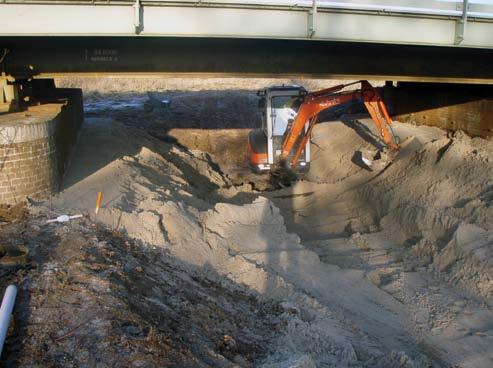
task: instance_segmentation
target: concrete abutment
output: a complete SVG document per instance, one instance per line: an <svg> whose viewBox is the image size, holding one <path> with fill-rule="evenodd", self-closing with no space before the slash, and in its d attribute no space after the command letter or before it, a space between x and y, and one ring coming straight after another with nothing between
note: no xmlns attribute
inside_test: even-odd
<svg viewBox="0 0 493 368"><path fill-rule="evenodd" d="M450 131L461 130L472 136L477 136L485 138L493 136L493 85L452 84L417 83L398 83L397 87L384 88L384 99L391 110L394 120L421 125L435 126Z"/></svg>
<svg viewBox="0 0 493 368"><path fill-rule="evenodd" d="M82 90L78 89L63 89L49 88L50 83L44 82L45 88L38 88L42 83L36 83L30 93L31 100L18 111L0 114L0 203L13 204L23 200L27 197L42 198L57 192L75 146L83 120Z"/></svg>

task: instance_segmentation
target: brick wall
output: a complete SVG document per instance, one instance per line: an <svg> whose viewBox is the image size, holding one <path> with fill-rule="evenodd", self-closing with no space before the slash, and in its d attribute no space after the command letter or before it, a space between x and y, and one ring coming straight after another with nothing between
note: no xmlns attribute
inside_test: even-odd
<svg viewBox="0 0 493 368"><path fill-rule="evenodd" d="M57 167L56 147L53 137L48 137L31 141L0 146L0 203L12 203L21 200L27 196L32 197L41 197L45 196L58 188L59 178Z"/></svg>
<svg viewBox="0 0 493 368"><path fill-rule="evenodd" d="M44 198L58 191L62 178L72 154L83 119L82 94L80 89L64 89L57 92L48 103L30 107L27 111L0 115L0 203L13 204L23 200L27 197L36 198Z"/></svg>

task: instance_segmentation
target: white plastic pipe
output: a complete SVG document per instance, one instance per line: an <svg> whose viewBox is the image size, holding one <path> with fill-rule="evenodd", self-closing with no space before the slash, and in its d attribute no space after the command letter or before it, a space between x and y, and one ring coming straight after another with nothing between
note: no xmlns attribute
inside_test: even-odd
<svg viewBox="0 0 493 368"><path fill-rule="evenodd" d="M83 216L82 214L78 214L78 215L69 216L67 215L63 215L59 216L55 219L51 219L46 221L48 223L58 222L62 223L63 222L67 222L71 220L71 219L82 218Z"/></svg>
<svg viewBox="0 0 493 368"><path fill-rule="evenodd" d="M6 337L11 317L16 298L17 290L16 286L12 285L7 287L4 295L0 309L0 356L1 356L3 349L4 342Z"/></svg>

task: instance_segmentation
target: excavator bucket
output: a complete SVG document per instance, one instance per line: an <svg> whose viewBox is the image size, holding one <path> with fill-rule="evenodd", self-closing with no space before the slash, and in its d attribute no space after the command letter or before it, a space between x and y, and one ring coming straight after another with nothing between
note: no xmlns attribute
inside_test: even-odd
<svg viewBox="0 0 493 368"><path fill-rule="evenodd" d="M291 186L290 184L298 179L298 175L294 169L291 166L287 160L282 160L272 168L270 172L270 184L275 188L283 188Z"/></svg>
<svg viewBox="0 0 493 368"><path fill-rule="evenodd" d="M358 166L364 169L369 171L373 171L373 158L371 154L360 151L356 151L353 156L351 161Z"/></svg>
<svg viewBox="0 0 493 368"><path fill-rule="evenodd" d="M387 149L383 149L376 152L365 151L358 151L353 155L352 162L365 170L379 172L383 170L390 165L393 161L395 153L394 151L388 151Z"/></svg>
<svg viewBox="0 0 493 368"><path fill-rule="evenodd" d="M366 158L362 153L361 158L362 162L364 166L368 168L370 170L372 170L373 160L368 158Z"/></svg>

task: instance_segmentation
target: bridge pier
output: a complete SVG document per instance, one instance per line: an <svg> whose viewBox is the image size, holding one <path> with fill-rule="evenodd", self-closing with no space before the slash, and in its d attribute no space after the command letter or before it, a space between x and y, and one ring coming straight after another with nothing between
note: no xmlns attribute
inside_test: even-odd
<svg viewBox="0 0 493 368"><path fill-rule="evenodd" d="M3 104L7 106L3 113L0 112L0 203L14 204L28 197L43 197L58 191L62 177L67 167L83 121L82 91L78 89L55 89L53 80L41 80L35 82L17 81L13 83L3 83Z"/></svg>

